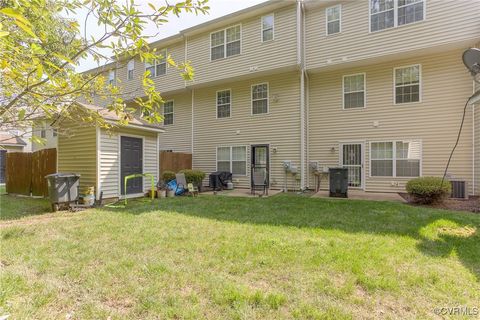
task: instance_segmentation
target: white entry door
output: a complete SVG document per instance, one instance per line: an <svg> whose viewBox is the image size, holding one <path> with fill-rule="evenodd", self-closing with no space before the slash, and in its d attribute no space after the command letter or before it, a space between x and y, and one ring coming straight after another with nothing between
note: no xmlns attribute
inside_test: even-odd
<svg viewBox="0 0 480 320"><path fill-rule="evenodd" d="M340 145L340 163L343 167L348 169L348 179L349 187L356 188L363 188L364 184L364 165L363 161L364 157L364 143L345 143Z"/></svg>

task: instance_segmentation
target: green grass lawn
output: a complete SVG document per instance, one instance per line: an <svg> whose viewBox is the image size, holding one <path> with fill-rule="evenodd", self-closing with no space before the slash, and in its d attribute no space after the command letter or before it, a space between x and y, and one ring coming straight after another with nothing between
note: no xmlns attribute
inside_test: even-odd
<svg viewBox="0 0 480 320"><path fill-rule="evenodd" d="M313 199L291 195L281 195L263 199L206 196L157 200L153 203L147 200L130 201L126 209L120 206L74 213L40 214L44 202L1 196L1 266L0 314L11 314L13 319L35 318L110 319L275 319L283 318L306 319L394 318L436 318L433 308L455 306L480 307L480 215L415 207L397 203L344 200ZM16 219L20 215L28 214L30 205L37 215Z"/></svg>

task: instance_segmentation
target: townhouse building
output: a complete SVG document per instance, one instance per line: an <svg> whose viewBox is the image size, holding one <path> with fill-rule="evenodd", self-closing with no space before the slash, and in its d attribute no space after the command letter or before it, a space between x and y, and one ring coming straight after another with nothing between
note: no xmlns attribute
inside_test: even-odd
<svg viewBox="0 0 480 320"><path fill-rule="evenodd" d="M193 153L193 167L208 173L219 170L232 171L235 187L249 188L253 170L266 171L270 189L315 188L320 174L329 167L343 166L349 168L349 187L378 192L396 192L404 190L406 181L419 176L442 176L451 150L456 140L466 100L473 93L474 85L461 60L463 50L480 44L480 1L466 0L457 2L437 0L373 0L327 1L269 1L182 31L178 34L151 44L178 62L189 61L195 69L194 81L184 81L178 72L163 60L148 64L136 59L106 66L105 72L110 80L124 88L128 101L142 94L140 77L148 69L165 101L162 110L164 116L163 131L159 136L159 150ZM467 182L469 194L480 194L480 107L471 105L467 109L463 131L448 172L450 176ZM289 160L294 172L286 172L283 164Z"/></svg>

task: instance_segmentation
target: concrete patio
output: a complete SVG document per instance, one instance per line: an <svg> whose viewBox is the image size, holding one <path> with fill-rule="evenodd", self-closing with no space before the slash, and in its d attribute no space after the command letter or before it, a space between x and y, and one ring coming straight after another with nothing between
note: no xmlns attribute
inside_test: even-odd
<svg viewBox="0 0 480 320"><path fill-rule="evenodd" d="M362 200L385 201L406 202L406 200L397 193L387 193L371 192L367 192L360 190L349 189L348 194L348 199ZM322 190L311 196L314 197L320 198L341 199L346 199L342 198L329 197L329 192L326 190Z"/></svg>
<svg viewBox="0 0 480 320"><path fill-rule="evenodd" d="M244 189L238 188L240 189L228 190L224 190L215 192L213 191L202 192L201 194L204 195L204 194L209 195L228 196L237 197L260 197L261 194L262 196L262 191L256 190L256 195L252 195L250 189ZM283 190L270 190L272 189L268 190L268 195L264 195L261 197L267 197L276 195L283 192L281 191Z"/></svg>

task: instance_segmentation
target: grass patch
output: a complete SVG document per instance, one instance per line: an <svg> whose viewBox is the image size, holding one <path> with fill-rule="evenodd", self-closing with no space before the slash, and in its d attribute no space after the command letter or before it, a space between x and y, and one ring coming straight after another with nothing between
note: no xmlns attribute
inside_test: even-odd
<svg viewBox="0 0 480 320"><path fill-rule="evenodd" d="M110 317L114 319L134 318L149 319L279 319L434 318L433 309L439 306L477 306L480 299L480 215L470 214L410 206L398 203L342 200L313 199L291 195L281 195L264 199L207 196L167 199L130 201L126 208L121 205L94 209L75 214L61 213L42 223L5 225L1 230L2 247L1 260L2 264L0 302L2 313L9 313L14 318L64 318L93 319ZM19 200L4 195L2 199L2 215L5 202Z"/></svg>
<svg viewBox="0 0 480 320"><path fill-rule="evenodd" d="M46 213L50 212L50 202L46 199L42 199L26 197L20 197L8 196L5 190L5 186L0 186L0 220L11 220L33 215L37 215Z"/></svg>

